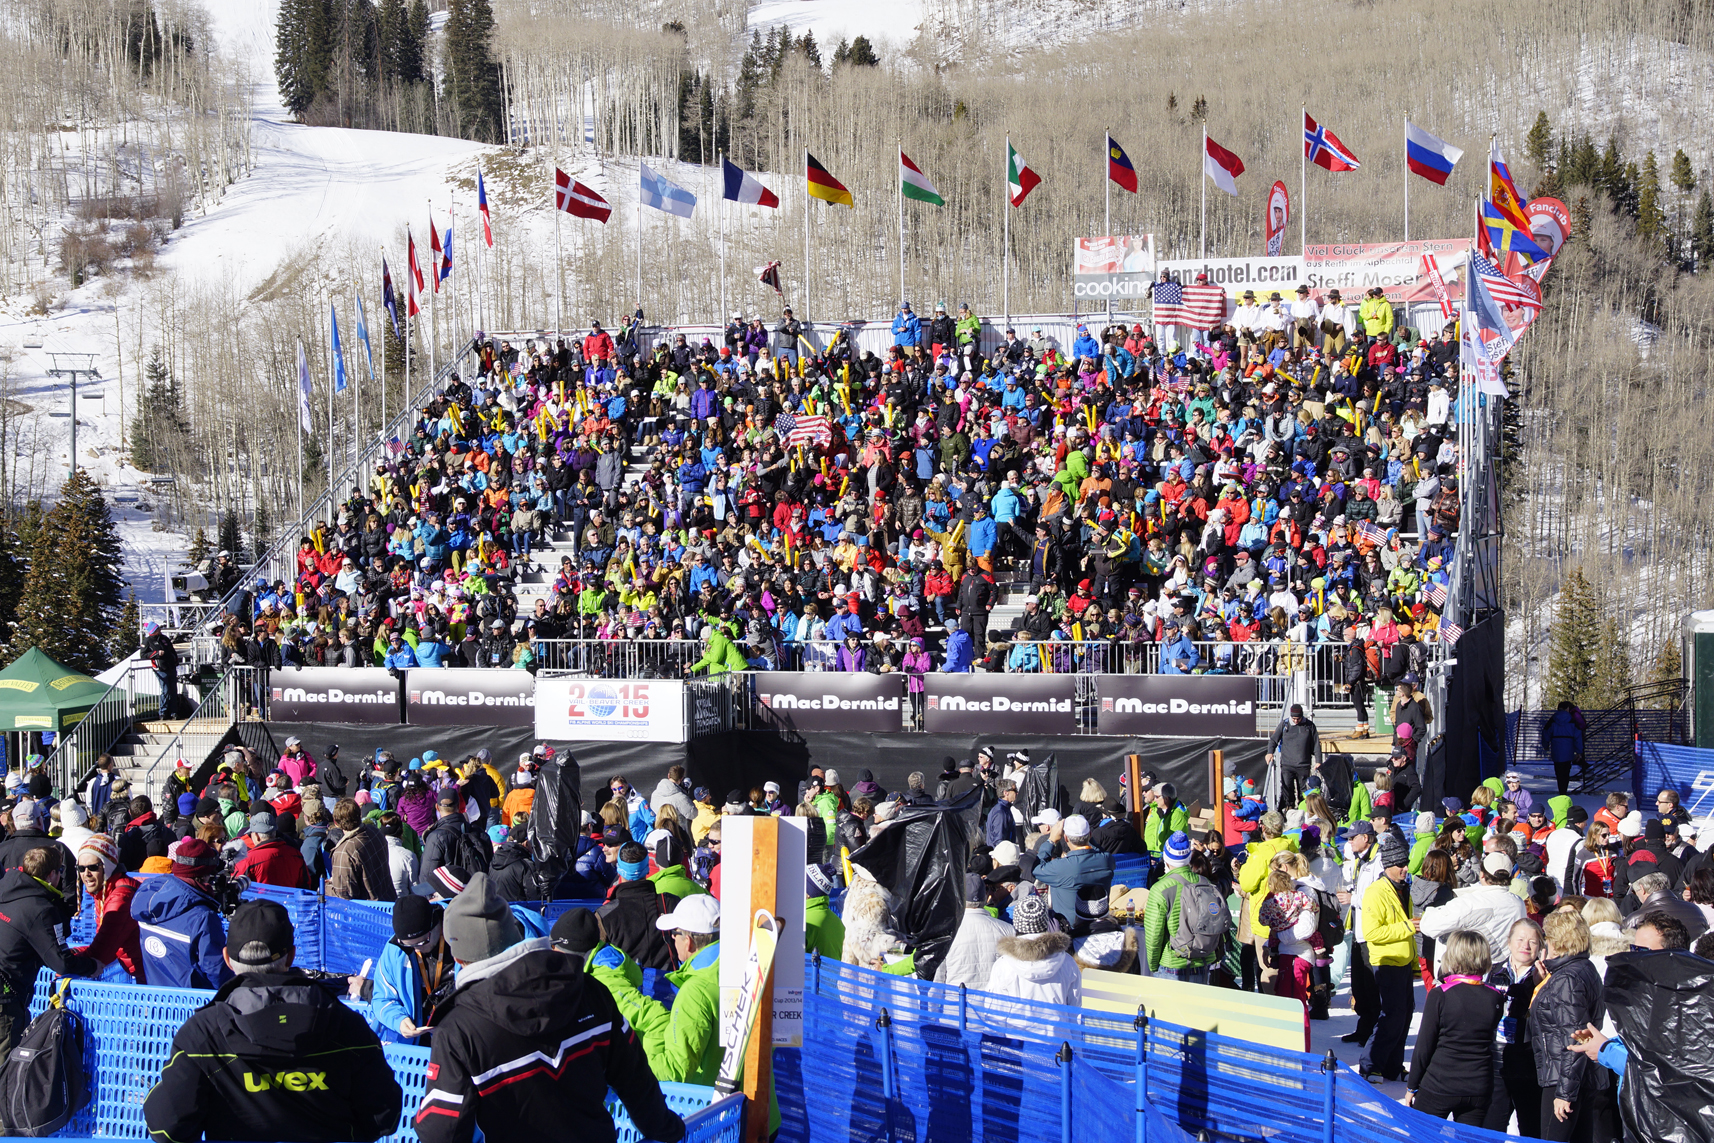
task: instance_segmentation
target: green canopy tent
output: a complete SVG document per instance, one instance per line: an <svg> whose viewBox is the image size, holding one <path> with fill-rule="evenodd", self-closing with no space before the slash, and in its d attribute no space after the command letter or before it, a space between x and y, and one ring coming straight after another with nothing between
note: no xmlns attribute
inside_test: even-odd
<svg viewBox="0 0 1714 1143"><path fill-rule="evenodd" d="M57 734L77 725L109 690L108 686L89 676L65 667L38 649L32 647L0 673L0 731L53 732Z"/></svg>

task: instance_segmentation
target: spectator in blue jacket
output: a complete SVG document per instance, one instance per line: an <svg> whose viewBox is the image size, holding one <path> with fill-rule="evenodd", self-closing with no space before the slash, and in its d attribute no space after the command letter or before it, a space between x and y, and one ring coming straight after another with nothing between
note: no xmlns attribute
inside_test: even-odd
<svg viewBox="0 0 1714 1143"><path fill-rule="evenodd" d="M191 836L169 846L172 874L146 878L133 896L130 910L139 927L146 979L152 985L181 988L216 989L234 975L224 960L225 932L216 899L209 892L209 878L220 869L219 853L203 841Z"/></svg>
<svg viewBox="0 0 1714 1143"><path fill-rule="evenodd" d="M941 670L947 673L967 673L972 671L974 644L972 636L961 628L954 628L948 636L945 646L945 656Z"/></svg>
<svg viewBox="0 0 1714 1143"><path fill-rule="evenodd" d="M1169 629L1162 647L1159 674L1191 674L1198 662L1198 652L1188 633L1190 624L1188 622L1174 630Z"/></svg>
<svg viewBox="0 0 1714 1143"><path fill-rule="evenodd" d="M920 320L913 312L909 300L901 302L899 311L892 323L891 329L894 345L904 347L914 347L920 344L922 329Z"/></svg>
<svg viewBox="0 0 1714 1143"><path fill-rule="evenodd" d="M1007 779L999 782L997 787L999 800L989 812L985 823L984 840L990 848L1006 841L1018 843L1016 815L1013 807L1017 796L1017 787L1014 781Z"/></svg>
<svg viewBox="0 0 1714 1143"><path fill-rule="evenodd" d="M1086 325L1080 324L1077 327L1077 336L1073 342L1072 353L1075 358L1088 358L1092 360L1099 360L1102 356L1100 345L1089 332Z"/></svg>
<svg viewBox="0 0 1714 1143"><path fill-rule="evenodd" d="M452 998L455 964L442 932L443 909L425 897L413 893L396 900L392 913L393 937L382 950L374 968L370 1024L384 1042L414 1042L426 1045L436 1008Z"/></svg>
<svg viewBox="0 0 1714 1143"><path fill-rule="evenodd" d="M404 669L417 666L417 659L411 647L403 642L400 631L394 630L390 632L388 648L382 666L391 669Z"/></svg>
<svg viewBox="0 0 1714 1143"><path fill-rule="evenodd" d="M979 562L990 561L997 538L997 527L995 521L989 516L987 506L979 501L974 507L973 517L968 532L967 545L971 557ZM984 567L991 566L987 563L982 563Z"/></svg>
<svg viewBox="0 0 1714 1143"><path fill-rule="evenodd" d="M1050 908L1071 928L1079 927L1079 900L1099 901L1102 913L1114 877L1115 863L1112 855L1095 849L1091 845L1091 825L1084 815L1075 814L1054 825L1051 831L1060 833L1066 844L1065 856L1034 865L1034 854L1024 854L1021 860L1024 873L1040 884L1050 887ZM1081 919L1084 930L1095 915L1086 905Z"/></svg>

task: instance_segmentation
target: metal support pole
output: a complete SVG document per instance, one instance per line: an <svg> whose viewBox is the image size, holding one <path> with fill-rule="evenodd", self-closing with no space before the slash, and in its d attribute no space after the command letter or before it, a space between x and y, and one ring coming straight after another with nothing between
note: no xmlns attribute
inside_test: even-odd
<svg viewBox="0 0 1714 1143"><path fill-rule="evenodd" d="M1321 1064L1321 1070L1326 1078L1323 1106L1323 1126L1322 1135L1323 1143L1333 1143L1335 1136L1335 1103L1336 1081L1340 1064L1330 1048Z"/></svg>
<svg viewBox="0 0 1714 1143"><path fill-rule="evenodd" d="M1135 1143L1146 1143L1148 1099L1147 1094L1147 1063L1148 1017L1145 1005L1139 1004L1134 1026L1136 1031L1135 1072Z"/></svg>
<svg viewBox="0 0 1714 1143"><path fill-rule="evenodd" d="M1062 1046L1055 1059L1060 1069L1060 1084L1061 1104L1060 1109L1061 1131L1061 1143L1072 1143L1073 1137L1072 1109L1073 1099L1073 1082L1072 1069L1074 1053L1068 1041L1062 1041Z"/></svg>
<svg viewBox="0 0 1714 1143"><path fill-rule="evenodd" d="M890 1014L887 1008L883 1007L875 1022L875 1027L881 1031L883 1041L881 1055L883 1091L884 1099L891 1101L894 1097L894 1077Z"/></svg>

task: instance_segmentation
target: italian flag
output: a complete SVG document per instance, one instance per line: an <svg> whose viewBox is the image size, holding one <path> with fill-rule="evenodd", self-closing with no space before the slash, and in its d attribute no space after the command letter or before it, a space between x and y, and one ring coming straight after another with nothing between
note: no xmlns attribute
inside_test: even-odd
<svg viewBox="0 0 1714 1143"><path fill-rule="evenodd" d="M1008 188L1011 205L1018 208L1027 196L1041 181L1039 176L1031 170L1012 147L1008 139Z"/></svg>
<svg viewBox="0 0 1714 1143"><path fill-rule="evenodd" d="M939 206L945 206L945 200L912 160L900 150L901 193L906 198Z"/></svg>

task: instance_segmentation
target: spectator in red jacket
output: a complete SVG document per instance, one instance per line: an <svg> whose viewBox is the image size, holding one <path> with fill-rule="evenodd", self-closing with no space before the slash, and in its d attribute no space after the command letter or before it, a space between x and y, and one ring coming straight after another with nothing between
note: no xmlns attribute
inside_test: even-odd
<svg viewBox="0 0 1714 1143"><path fill-rule="evenodd" d="M140 883L126 873L120 862L118 846L107 834L96 834L84 840L76 856L79 883L95 903L97 930L90 945L74 951L95 959L103 968L116 959L138 984L146 983L141 953L139 927L131 912L131 900Z"/></svg>
<svg viewBox="0 0 1714 1143"><path fill-rule="evenodd" d="M307 889L316 887L298 846L276 838L276 820L271 813L261 812L250 816L249 833L256 840L250 851L235 867L234 874L256 882L285 887Z"/></svg>

